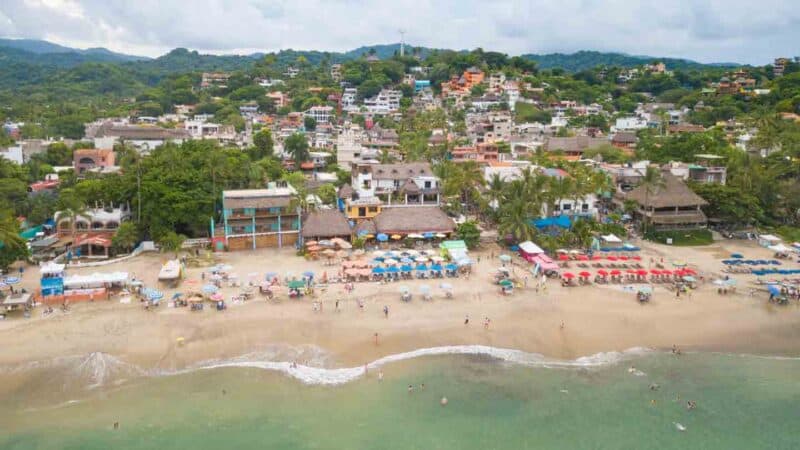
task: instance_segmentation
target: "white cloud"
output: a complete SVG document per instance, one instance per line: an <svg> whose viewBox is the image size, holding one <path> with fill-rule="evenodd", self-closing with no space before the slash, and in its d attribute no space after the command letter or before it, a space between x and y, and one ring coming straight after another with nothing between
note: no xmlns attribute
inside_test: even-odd
<svg viewBox="0 0 800 450"><path fill-rule="evenodd" d="M591 49L663 56L686 57L703 61L734 61L763 64L780 55L795 56L800 35L800 11L792 1L696 0L653 1L599 0L522 1L508 0L396 0L392 2L348 0L139 0L4 0L0 6L0 35L17 37L44 38L66 45L107 47L114 50L155 56L175 47L184 47L217 53L239 50L317 49L339 51L376 43L396 42L399 38L398 29L407 30L406 40L415 45L463 49L479 47L513 54Z"/></svg>

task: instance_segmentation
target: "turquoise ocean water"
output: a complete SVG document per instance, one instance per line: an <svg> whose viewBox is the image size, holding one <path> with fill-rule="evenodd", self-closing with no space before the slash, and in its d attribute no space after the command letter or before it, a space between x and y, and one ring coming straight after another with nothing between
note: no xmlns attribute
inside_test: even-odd
<svg viewBox="0 0 800 450"><path fill-rule="evenodd" d="M677 355L639 351L627 356L541 364L483 355L445 355L421 356L370 368L368 376L333 385L308 384L279 372L245 364L157 376L144 374L111 358L97 357L0 370L0 449L417 449L795 449L800 448L800 359L698 353ZM695 400L698 408L688 411L686 400ZM440 405L442 397L448 397L447 406Z"/></svg>

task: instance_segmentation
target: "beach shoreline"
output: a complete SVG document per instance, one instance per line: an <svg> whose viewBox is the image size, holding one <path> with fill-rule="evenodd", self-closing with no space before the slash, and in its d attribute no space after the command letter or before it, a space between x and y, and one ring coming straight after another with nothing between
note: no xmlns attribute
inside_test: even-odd
<svg viewBox="0 0 800 450"><path fill-rule="evenodd" d="M220 313L207 308L199 313L163 305L155 311L146 311L138 304L121 304L115 301L74 304L68 313L57 312L44 318L39 307L30 319L10 318L0 323L0 339L9 344L0 355L0 368L66 356L103 352L146 369L180 370L204 361L234 358L276 344L291 347L313 346L322 349L335 367L356 367L383 357L424 348L460 345L481 345L518 350L563 360L638 347L669 349L675 344L685 351L707 351L763 355L796 356L800 354L800 307L794 302L787 306L769 305L762 293L751 297L748 286L742 284L737 294L717 295L716 287L706 281L688 297L679 298L656 284L652 302L640 305L633 294L619 286L561 287L557 280L549 280L546 292L536 292L533 282L509 296L501 296L489 279L498 262L490 260L487 248L470 279L453 279L454 299L446 299L437 291L438 281L416 281L384 284L359 282L351 295L334 283L314 300L322 302L322 311L313 311L311 299L289 300L282 291L277 302L258 297ZM720 256L735 251L766 257L765 250L749 242L729 241L707 247L690 249L648 245L644 257L688 260L709 278L718 273ZM219 254L219 260L244 272L273 270L278 266L298 274L305 270L333 273L337 269L296 257L292 251L262 251ZM153 286L161 263L168 255L148 255L105 268L78 269L80 273L126 269ZM415 294L422 283L433 287L435 299L427 303L418 295L409 303L400 302L399 285L407 285ZM27 288L35 287L37 274L26 273ZM189 269L189 278L200 278L201 269ZM389 316L385 318L382 307L389 306ZM491 320L488 329L484 325L485 317ZM364 301L364 309L358 307L357 300ZM522 275L525 266L514 268Z"/></svg>

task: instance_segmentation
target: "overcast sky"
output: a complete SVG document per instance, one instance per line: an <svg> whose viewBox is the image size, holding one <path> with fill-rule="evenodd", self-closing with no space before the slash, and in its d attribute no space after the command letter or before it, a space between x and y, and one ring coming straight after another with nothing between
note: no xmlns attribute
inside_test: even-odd
<svg viewBox="0 0 800 450"><path fill-rule="evenodd" d="M157 56L179 46L211 53L243 53L291 48L342 51L360 46L400 41L398 29L406 29L406 42L430 47L459 49L480 47L512 54L598 50L657 56L685 57L703 62L738 62L764 65L775 57L800 55L800 8L798 0L671 0L667 1L601 0L395 0L389 1L321 0L0 0L0 36L42 39L73 47L101 47L132 54Z"/></svg>

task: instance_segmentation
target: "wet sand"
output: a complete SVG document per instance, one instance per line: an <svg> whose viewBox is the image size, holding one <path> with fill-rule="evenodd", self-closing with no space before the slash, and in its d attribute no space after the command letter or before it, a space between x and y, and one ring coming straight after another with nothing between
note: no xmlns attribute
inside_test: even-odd
<svg viewBox="0 0 800 450"><path fill-rule="evenodd" d="M787 306L769 305L765 291L749 294L753 276L738 275L738 294L720 296L710 282L723 268L719 260L737 251L750 258L770 258L770 252L750 242L726 241L701 249L646 245L642 254L645 266L650 258L686 261L707 280L689 297L675 295L656 284L652 302L642 305L619 285L563 288L556 280L549 280L546 292L535 292L533 280L510 296L502 297L490 280L500 261L490 260L488 248L481 252L481 260L469 279L446 280L454 286L454 299L445 299L436 280L392 283L357 283L353 294L344 294L341 284L332 284L314 300L323 302L322 312L312 311L312 299L289 300L284 287L273 302L259 296L243 304L234 304L221 313L208 307L202 312L191 312L186 308L166 308L166 302L156 311L145 311L140 305L103 301L74 305L69 312L44 316L38 307L29 320L15 314L0 323L0 338L5 344L0 356L2 366L101 351L146 368L179 369L205 360L230 358L262 349L271 344L312 345L325 349L339 366L358 365L384 356L420 348L449 345L476 344L517 349L565 359L634 347L667 348L677 345L684 349L742 353L800 355L800 306L795 302ZM219 254L216 261L232 265L242 281L250 273L291 272L299 276L304 270L332 274L339 269L295 256L293 251L262 250ZM153 254L101 268L70 269L70 273L125 270L144 280L147 286L156 286L159 267L170 256ZM29 267L22 284L30 290L38 284L38 271ZM409 303L400 302L400 285L410 286L415 298ZM431 287L435 298L429 302L422 301L418 288L425 283ZM515 257L515 271L521 276L528 267ZM189 269L187 279L199 279L201 269ZM166 301L176 290L186 291L185 285L173 290L164 288ZM239 289L224 288L226 299ZM356 299L365 300L365 310L358 309ZM384 304L390 306L389 318L383 317ZM488 330L482 325L485 317L492 319ZM340 311L335 311L335 299L340 299ZM463 324L467 314L471 323Z"/></svg>

